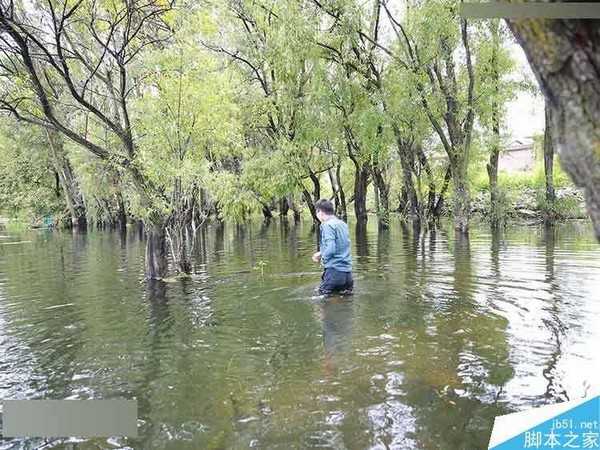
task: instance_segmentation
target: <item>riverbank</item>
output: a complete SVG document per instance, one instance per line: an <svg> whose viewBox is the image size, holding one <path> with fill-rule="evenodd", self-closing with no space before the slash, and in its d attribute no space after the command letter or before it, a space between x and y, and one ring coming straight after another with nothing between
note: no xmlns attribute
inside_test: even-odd
<svg viewBox="0 0 600 450"><path fill-rule="evenodd" d="M556 200L554 205L549 205L545 199L545 191L539 188L529 187L522 187L517 190L511 189L506 190L501 194L500 207L500 215L505 222L524 223L537 223L542 222L550 218L557 222L576 219L588 219L583 192L575 187L571 186L556 188ZM471 214L474 219L484 221L489 219L490 213L490 196L488 190L480 190L473 193L471 201ZM16 229L14 230L49 228L40 218L27 222L20 219L13 219L6 217L0 217L0 229ZM450 197L444 216L451 216L452 207ZM375 208L369 208L370 215L376 216ZM310 216L306 210L306 218L310 220ZM353 210L350 206L349 211Z"/></svg>
<svg viewBox="0 0 600 450"><path fill-rule="evenodd" d="M569 187L556 188L556 199L554 204L549 204L545 198L545 190L528 187L513 191L508 190L501 194L500 207L501 217L508 221L529 221L540 222L550 218L557 221L576 219L589 219L586 209L585 201L583 192L575 187ZM487 217L490 213L490 196L488 191L480 191L473 195L471 207L471 213L476 216Z"/></svg>

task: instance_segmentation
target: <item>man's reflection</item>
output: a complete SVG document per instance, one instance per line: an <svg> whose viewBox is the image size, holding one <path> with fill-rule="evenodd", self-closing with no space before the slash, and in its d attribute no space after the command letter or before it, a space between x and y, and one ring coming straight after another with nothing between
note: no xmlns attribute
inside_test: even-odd
<svg viewBox="0 0 600 450"><path fill-rule="evenodd" d="M353 306L353 302L349 297L337 296L333 296L327 298L320 306L320 318L322 322L324 345L324 368L327 376L332 375L339 363L349 352L352 347Z"/></svg>

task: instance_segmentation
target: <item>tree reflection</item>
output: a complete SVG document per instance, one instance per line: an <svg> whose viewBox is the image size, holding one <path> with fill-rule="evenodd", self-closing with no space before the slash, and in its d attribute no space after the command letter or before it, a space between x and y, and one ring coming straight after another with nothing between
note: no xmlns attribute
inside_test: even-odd
<svg viewBox="0 0 600 450"><path fill-rule="evenodd" d="M549 330L551 334L554 348L549 358L547 365L542 371L544 378L548 381L544 395L545 398L556 402L569 401L569 396L557 376L557 365L562 355L562 343L566 333L566 328L560 317L560 308L562 301L562 297L560 293L560 286L555 277L555 265L556 229L553 224L545 223L543 230L543 237L545 253L545 281L548 290L551 296L550 317L542 319L543 323Z"/></svg>
<svg viewBox="0 0 600 450"><path fill-rule="evenodd" d="M356 253L358 257L358 262L361 264L368 262L369 252L369 244L368 239L367 224L363 221L358 221L355 225L355 239Z"/></svg>

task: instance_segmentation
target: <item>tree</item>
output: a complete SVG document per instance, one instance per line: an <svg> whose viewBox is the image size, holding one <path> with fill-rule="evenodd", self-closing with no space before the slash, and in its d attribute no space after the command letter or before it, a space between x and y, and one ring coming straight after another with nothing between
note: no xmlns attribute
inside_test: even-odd
<svg viewBox="0 0 600 450"><path fill-rule="evenodd" d="M600 241L600 152L599 148L600 128L600 78L597 71L600 66L600 55L596 50L600 44L600 20L572 20L512 19L507 22L525 52L547 101L550 112L553 144L559 153L561 163L576 184L584 190L588 211L593 222L596 236Z"/></svg>
<svg viewBox="0 0 600 450"><path fill-rule="evenodd" d="M0 123L0 209L2 214L11 217L26 217L36 222L49 215L54 217L56 222L60 222L63 218L68 216L69 223L71 218L68 214L64 214L67 210L67 202L50 154L46 149L47 145L47 138L39 127L33 128L23 124L15 124L9 118L3 118Z"/></svg>
<svg viewBox="0 0 600 450"><path fill-rule="evenodd" d="M42 126L62 134L81 146L96 157L120 167L134 185L144 212L144 221L149 226L146 253L146 277L151 278L163 278L167 272L167 241L168 195L143 171L131 119L131 94L136 88L133 67L140 54L150 47L163 44L173 35L164 19L166 13L172 10L172 3L154 1L148 2L104 3L82 1L72 4L67 2L57 3L49 0L33 6L21 6L7 0L0 3L0 35L3 45L2 66L20 74L34 96L22 96L22 91L4 93L1 104L3 109L22 121ZM78 128L73 116L89 120L106 131L107 136L90 135ZM58 101L69 104L69 122L63 111L55 106ZM188 271L185 262L177 261L177 252L173 254L178 270Z"/></svg>
<svg viewBox="0 0 600 450"><path fill-rule="evenodd" d="M553 179L554 175L554 148L552 140L551 126L552 126L551 108L546 103L545 110L545 127L543 147L544 161L545 187L546 190L545 195L545 199L551 210L555 202L556 196Z"/></svg>
<svg viewBox="0 0 600 450"><path fill-rule="evenodd" d="M491 132L491 137L487 140L490 151L489 158L486 168L488 174L490 197L490 218L492 227L497 227L502 219L502 212L499 205L502 192L498 182L498 162L502 142L501 129L507 102L513 99L518 89L522 87L520 83L506 78L514 70L514 64L505 45L508 30L503 27L499 19L493 19L485 23L481 28L482 35L477 51L477 71L478 101L476 105L479 119L484 127Z"/></svg>
<svg viewBox="0 0 600 450"><path fill-rule="evenodd" d="M168 46L146 53L145 58L139 64L144 76L139 85L143 95L137 97L132 103L133 117L132 124L139 135L137 141L139 160L149 181L161 191L169 194L168 201L162 204L161 216L165 218L165 234L179 273L190 273L192 269L191 257L197 230L204 222L210 213L201 202L201 191L210 186L217 192L224 160L241 156L238 108L234 103L233 74L228 70L209 52L201 48L195 38L196 29L203 22L203 15L200 11L185 18L178 16L176 23L177 30ZM145 215L144 205L138 201L135 205L139 216Z"/></svg>
<svg viewBox="0 0 600 450"><path fill-rule="evenodd" d="M276 170L291 181L273 186L259 182L249 187L261 205L269 204L274 197L293 197L296 191L301 193L311 213L314 222L318 223L313 203L319 198L321 189L319 174L328 170L328 161L321 149L324 145L319 129L324 113L320 108L322 96L319 88L322 72L313 47L309 44L314 27L314 20L304 15L301 3L289 2L268 6L249 1L227 1L219 11L217 19L220 27L226 31L219 41L213 38L210 42L204 42L205 46L236 63L248 85L246 92L248 96L247 101L246 139L256 159L258 151L264 152L263 157L281 163ZM305 186L305 179L310 181L312 188ZM256 189L260 183L265 189ZM256 167L249 167L251 172Z"/></svg>
<svg viewBox="0 0 600 450"><path fill-rule="evenodd" d="M87 209L85 204L82 190L65 151L62 135L55 130L45 128L44 130L47 137L48 147L55 172L64 193L65 199L70 215L70 226L80 230L85 230L87 227Z"/></svg>
<svg viewBox="0 0 600 450"><path fill-rule="evenodd" d="M468 186L468 170L475 116L476 86L476 77L474 64L472 58L471 39L466 18L458 20L452 2L434 1L411 8L409 26L405 27L393 16L388 7L384 7L393 25L397 40L408 60L402 64L410 68L414 76L414 86L420 97L421 103L448 157L453 182L454 226L459 233L467 233L470 213L470 196ZM461 65L457 67L456 53L460 44L462 52Z"/></svg>

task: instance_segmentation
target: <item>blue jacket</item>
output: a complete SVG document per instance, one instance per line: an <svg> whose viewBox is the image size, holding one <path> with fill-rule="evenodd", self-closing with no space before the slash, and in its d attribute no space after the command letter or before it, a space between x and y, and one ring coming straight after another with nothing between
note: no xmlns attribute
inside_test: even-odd
<svg viewBox="0 0 600 450"><path fill-rule="evenodd" d="M321 237L320 242L321 262L324 268L331 268L343 272L352 272L352 259L350 253L350 243L348 227L346 223L336 217L331 218L320 225Z"/></svg>

